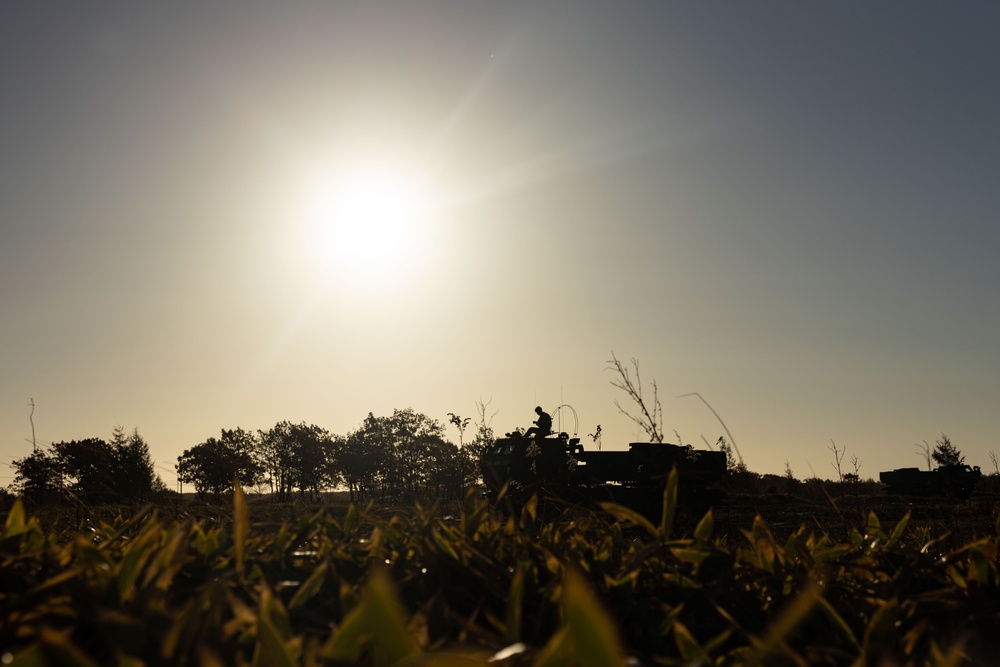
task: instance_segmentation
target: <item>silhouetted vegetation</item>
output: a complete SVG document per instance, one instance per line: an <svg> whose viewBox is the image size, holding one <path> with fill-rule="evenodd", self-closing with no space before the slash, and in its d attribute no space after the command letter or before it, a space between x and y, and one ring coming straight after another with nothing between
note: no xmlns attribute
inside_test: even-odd
<svg viewBox="0 0 1000 667"><path fill-rule="evenodd" d="M223 430L219 439L210 438L186 451L178 458L176 466L179 482L193 485L199 497L203 498L207 494L219 495L232 489L235 478L244 486L253 487L262 481L264 469L259 452L260 448L253 434L240 429Z"/></svg>
<svg viewBox="0 0 1000 667"><path fill-rule="evenodd" d="M410 502L419 499L456 498L479 478L478 456L494 439L486 404L476 404L479 412L471 440L460 447L447 440L442 423L411 409L398 409L388 416L368 415L357 429L342 437L316 425L281 421L268 430L223 429L218 437L212 437L183 451L175 465L180 484L192 486L200 501L227 498L236 479L245 488L272 495L279 502L296 495L316 500L321 493L345 488L353 501L386 500ZM127 436L119 427L108 442L97 438L54 443L49 449L40 448L12 464L17 474L10 491L37 505L69 498L93 503L130 500L146 501L152 492L164 490L162 482L154 474L148 446L136 430ZM459 419L461 443L471 419Z"/></svg>
<svg viewBox="0 0 1000 667"><path fill-rule="evenodd" d="M942 434L941 438L936 440L934 449L931 454L934 461L940 466L952 466L964 464L965 457L961 453L952 443L948 435Z"/></svg>
<svg viewBox="0 0 1000 667"><path fill-rule="evenodd" d="M652 402L647 402L643 395L643 386L638 359L632 357L631 362L632 367L631 371L612 351L612 357L606 370L612 371L616 377L610 381L613 386L622 391L638 411L638 415L631 412L622 407L619 401L615 400L614 404L621 414L627 417L645 432L650 442L657 443L663 443L663 421L662 406L658 396L658 388L655 379L651 382L652 392Z"/></svg>
<svg viewBox="0 0 1000 667"><path fill-rule="evenodd" d="M28 456L13 462L16 475L12 487L15 492L34 502L45 502L66 496L91 503L112 501L127 502L147 500L153 492L163 489L162 482L155 473L148 445L135 428L129 435L120 427L116 427L109 442L98 438L53 443L50 451L36 449Z"/></svg>
<svg viewBox="0 0 1000 667"><path fill-rule="evenodd" d="M665 512L659 525L622 506L593 511L569 503L543 515L535 498L511 515L462 490L476 481L478 454L494 439L486 404L477 404L477 421L450 414L461 447L447 441L442 423L409 409L367 418L344 437L313 425L282 422L265 431L227 430L185 451L178 459L177 472L209 505L192 502L174 514L186 520L167 524L150 507L130 519L89 511L67 530L66 518L28 519L19 500L2 499L10 509L0 539L0 639L14 664L391 664L403 658L465 659L467 664L581 664L600 654L600 664L989 664L1000 613L995 501L887 498L876 482L838 467L845 450L832 446L838 480L796 479L787 463L783 476L750 471L723 437L715 445L728 456L723 499L706 515ZM19 493L37 500L66 498L111 501L157 488L144 439L116 428L112 438L62 442L17 461ZM998 475L983 478L983 494L1000 491ZM320 493L336 487L352 500L333 501ZM126 474L145 481L141 487L120 484ZM244 496L243 487L255 489L270 500ZM217 499L232 502L231 514Z"/></svg>
<svg viewBox="0 0 1000 667"><path fill-rule="evenodd" d="M873 512L846 523L843 538L834 538L821 526L804 523L777 536L763 518L751 516L740 530L720 530L720 518L710 511L688 529L665 520L656 525L623 508L609 506L606 513L568 509L559 520L543 519L532 501L513 517L498 513L471 494L445 512L416 504L387 518L352 505L334 514L325 510L276 526L256 522L259 507L236 487L231 508L198 521L167 523L150 511L86 525L87 534L48 532L15 503L0 527L0 641L12 665L182 664L311 665L469 664L858 665L994 664L1000 627L1000 574L995 533L959 543L928 531L907 514L886 525Z"/></svg>

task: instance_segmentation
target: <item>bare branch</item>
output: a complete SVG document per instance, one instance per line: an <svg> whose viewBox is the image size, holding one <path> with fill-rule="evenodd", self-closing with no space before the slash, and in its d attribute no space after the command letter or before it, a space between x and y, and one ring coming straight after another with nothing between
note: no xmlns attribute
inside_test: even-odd
<svg viewBox="0 0 1000 667"><path fill-rule="evenodd" d="M618 401L614 400L614 405L620 412L642 428L652 442L663 443L662 424L662 408L658 395L658 390L655 380L651 383L653 392L652 408L648 407L643 397L642 384L638 361L635 357L630 360L636 377L634 383L627 366L620 361L612 351L612 359L607 362L610 366L605 370L613 370L617 375L617 379L610 380L613 386L623 391L636 406L641 414L637 416L624 409Z"/></svg>
<svg viewBox="0 0 1000 667"><path fill-rule="evenodd" d="M846 451L846 447L842 449L839 449L835 442L831 438L831 447L827 448L834 454L834 463L831 464L834 468L838 475L838 481L843 482L844 480L844 475L842 472L842 461Z"/></svg>
<svg viewBox="0 0 1000 667"><path fill-rule="evenodd" d="M916 454L923 456L926 460L927 470L932 470L931 448L928 442L925 440L922 445L919 443L914 444L920 451Z"/></svg>

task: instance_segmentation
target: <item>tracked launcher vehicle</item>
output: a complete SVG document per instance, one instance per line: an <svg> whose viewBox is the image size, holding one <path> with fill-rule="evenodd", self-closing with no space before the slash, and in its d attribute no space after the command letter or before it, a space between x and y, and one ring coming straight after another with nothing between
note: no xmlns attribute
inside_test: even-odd
<svg viewBox="0 0 1000 667"><path fill-rule="evenodd" d="M491 498L497 499L505 488L507 498L518 504L535 494L541 499L553 499L575 505L591 505L605 501L627 506L655 521L659 520L666 480L675 467L679 475L679 503L682 509L702 513L721 495L713 486L727 473L726 453L663 443L631 442L627 451L586 451L578 438L563 432L543 438L531 438L514 431L499 439L483 453L480 464L482 476Z"/></svg>
<svg viewBox="0 0 1000 667"><path fill-rule="evenodd" d="M937 467L932 471L927 471L916 468L903 468L879 473L880 482L886 486L887 492L895 494L929 496L946 496L960 498L969 498L982 476L979 466L959 465Z"/></svg>

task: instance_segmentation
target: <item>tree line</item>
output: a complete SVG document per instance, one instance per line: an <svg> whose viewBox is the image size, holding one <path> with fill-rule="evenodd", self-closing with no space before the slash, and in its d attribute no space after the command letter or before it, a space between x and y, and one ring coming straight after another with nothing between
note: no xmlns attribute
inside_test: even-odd
<svg viewBox="0 0 1000 667"><path fill-rule="evenodd" d="M470 420L449 413L449 422L459 430L459 445L447 440L443 423L410 409L398 409L388 416L368 415L356 430L338 436L317 425L282 421L268 430L222 429L218 437L212 437L183 451L174 466L181 485L191 485L200 498L225 495L238 479L242 487L285 499L296 493L316 497L325 490L348 490L353 501L455 496L479 480L478 458L494 438L482 405L480 415L469 442L464 442ZM31 500L42 502L69 494L92 501L144 500L165 488L154 469L148 446L136 429L128 435L119 426L108 441L97 438L54 443L48 451L39 447L31 455L13 462L16 476L11 490Z"/></svg>
<svg viewBox="0 0 1000 667"><path fill-rule="evenodd" d="M345 489L355 501L389 497L409 500L423 496L443 496L457 493L478 480L478 458L493 438L491 427L482 423L476 430L473 440L463 446L457 446L446 438L444 426L438 421L408 408L395 410L391 416L367 416L359 428L345 435L335 435L316 425L283 421L268 430L248 431L239 428L221 431L220 435L184 451L177 461L178 478L183 483L192 484L199 495L226 493L236 478L242 486L285 498L296 492L314 496L326 490ZM460 445L465 427L460 426Z"/></svg>
<svg viewBox="0 0 1000 667"><path fill-rule="evenodd" d="M35 502L46 502L68 496L92 502L147 500L154 492L165 490L162 480L156 475L148 444L135 428L130 434L119 426L114 429L110 439L92 438L52 443L50 450L37 448L28 456L12 462L16 474L11 490Z"/></svg>

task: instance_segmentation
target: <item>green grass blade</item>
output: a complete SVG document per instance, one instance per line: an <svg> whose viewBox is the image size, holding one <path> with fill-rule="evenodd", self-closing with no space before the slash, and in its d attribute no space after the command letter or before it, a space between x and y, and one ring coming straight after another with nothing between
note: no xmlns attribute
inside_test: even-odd
<svg viewBox="0 0 1000 667"><path fill-rule="evenodd" d="M599 506L618 520L635 524L645 529L651 536L656 537L658 534L657 530L649 520L638 512L630 508L610 502L602 502Z"/></svg>
<svg viewBox="0 0 1000 667"><path fill-rule="evenodd" d="M324 562L317 567L309 577L299 588L291 600L288 604L289 609L294 609L303 605L309 600L319 593L325 581L328 569L328 565Z"/></svg>
<svg viewBox="0 0 1000 667"><path fill-rule="evenodd" d="M584 667L604 667L623 664L622 652L614 623L600 605L581 576L571 571L565 577L562 604L563 614L568 630L569 638L573 645L578 663Z"/></svg>
<svg viewBox="0 0 1000 667"><path fill-rule="evenodd" d="M129 549L122 560L117 579L117 587L120 603L124 603L131 597L135 581L141 568L150 553L140 545L132 545L133 548Z"/></svg>
<svg viewBox="0 0 1000 667"><path fill-rule="evenodd" d="M827 618L851 644L856 649L860 650L861 646L853 631L841 615L835 609L828 600L817 592L816 598L816 602Z"/></svg>
<svg viewBox="0 0 1000 667"><path fill-rule="evenodd" d="M367 622L373 633L374 649L374 663L376 667L388 667L417 654L418 648L408 629L402 607L397 598L395 589L387 574L376 570L369 585L365 602Z"/></svg>
<svg viewBox="0 0 1000 667"><path fill-rule="evenodd" d="M879 519L874 511L870 511L867 520L867 527L866 531L868 536L869 542L876 540L881 540L884 536Z"/></svg>
<svg viewBox="0 0 1000 667"><path fill-rule="evenodd" d="M691 633L681 622L675 622L672 627L674 639L679 652L684 661L690 664L704 664L705 652Z"/></svg>
<svg viewBox="0 0 1000 667"><path fill-rule="evenodd" d="M21 498L17 498L10 509L6 518L3 538L13 537L22 534L26 529L26 524L24 508Z"/></svg>
<svg viewBox="0 0 1000 667"><path fill-rule="evenodd" d="M864 659L864 664L869 665L885 664L892 647L896 644L897 629L895 625L899 615L899 606L895 600L890 600L877 609L873 615L865 631L861 653Z"/></svg>
<svg viewBox="0 0 1000 667"><path fill-rule="evenodd" d="M903 535L910 521L911 513L908 511L896 525L893 530L888 539L885 546L890 547L894 545Z"/></svg>
<svg viewBox="0 0 1000 667"><path fill-rule="evenodd" d="M520 521L522 526L528 526L534 523L537 518L537 509L538 499L537 495L533 494L524 505L522 508Z"/></svg>
<svg viewBox="0 0 1000 667"><path fill-rule="evenodd" d="M694 535L695 539L706 542L710 541L714 530L714 518L712 510L710 508L697 525L694 531Z"/></svg>
<svg viewBox="0 0 1000 667"><path fill-rule="evenodd" d="M975 579L983 586L991 586L995 585L996 579L996 563L995 559L991 559L984 553L979 544L970 544L968 547L968 562L969 572L975 575Z"/></svg>
<svg viewBox="0 0 1000 667"><path fill-rule="evenodd" d="M367 623L365 606L362 602L347 614L332 636L328 639L321 652L322 657L333 662L358 663L363 648L370 642L372 631Z"/></svg>
<svg viewBox="0 0 1000 667"><path fill-rule="evenodd" d="M288 614L286 610L279 599L274 597L269 588L264 587L261 593L259 619L266 619L283 643L292 639L294 632Z"/></svg>
<svg viewBox="0 0 1000 667"><path fill-rule="evenodd" d="M547 643L532 662L533 667L572 667L581 663L574 659L574 647L567 627L563 626L555 632Z"/></svg>
<svg viewBox="0 0 1000 667"><path fill-rule="evenodd" d="M778 661L775 657L780 654L792 659L796 664L804 664L800 657L793 653L785 643L791 636L806 620L815 607L820 597L814 585L806 589L783 609L766 629L762 641L757 642L755 664L771 664Z"/></svg>
<svg viewBox="0 0 1000 667"><path fill-rule="evenodd" d="M358 511L356 506L353 502L349 504L344 520L343 531L345 536L349 537L353 537L355 532L359 525Z"/></svg>
<svg viewBox="0 0 1000 667"><path fill-rule="evenodd" d="M93 660L70 640L67 633L44 629L41 633L41 639L40 643L45 660L44 665L58 665L62 667L97 667L98 663Z"/></svg>
<svg viewBox="0 0 1000 667"><path fill-rule="evenodd" d="M236 568L242 577L245 561L245 547L249 524L248 508L246 498L237 477L234 481L233 496L233 530L234 550L236 562Z"/></svg>
<svg viewBox="0 0 1000 667"><path fill-rule="evenodd" d="M659 529L659 533L662 540L668 540L673 528L677 507L677 503L679 480L679 476L675 466L671 471L668 477L664 492L662 511Z"/></svg>
<svg viewBox="0 0 1000 667"><path fill-rule="evenodd" d="M755 555L760 568L768 572L774 572L776 562L778 561L780 548L774 539L773 535L761 516L757 515L754 520L752 527L751 540L753 544Z"/></svg>
<svg viewBox="0 0 1000 667"><path fill-rule="evenodd" d="M279 631L266 614L262 613L258 621L258 638L256 661L258 665L270 667L296 667L298 662L292 650L281 637Z"/></svg>
<svg viewBox="0 0 1000 667"><path fill-rule="evenodd" d="M512 577L506 607L504 640L510 644L520 641L521 635L525 575L523 564L518 563L514 576Z"/></svg>

